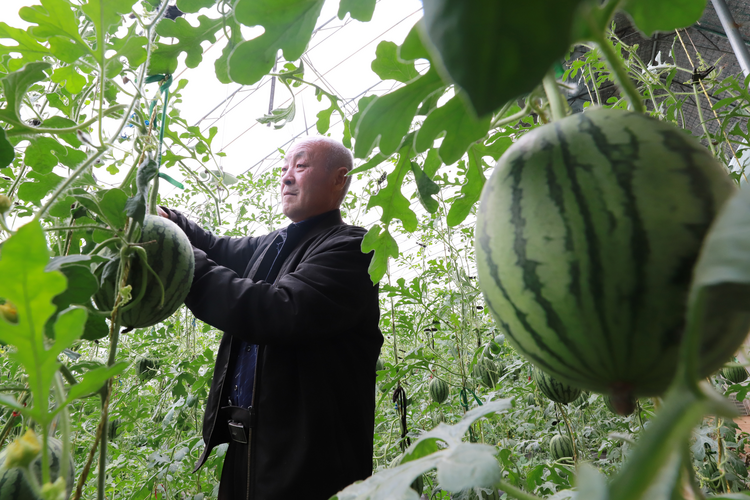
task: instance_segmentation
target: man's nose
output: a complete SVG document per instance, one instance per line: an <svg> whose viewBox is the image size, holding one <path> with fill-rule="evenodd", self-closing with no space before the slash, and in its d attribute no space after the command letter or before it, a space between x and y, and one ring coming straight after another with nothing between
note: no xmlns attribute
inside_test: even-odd
<svg viewBox="0 0 750 500"><path fill-rule="evenodd" d="M291 185L293 181L292 178L291 174L291 170L288 170L282 174L281 182L285 185Z"/></svg>

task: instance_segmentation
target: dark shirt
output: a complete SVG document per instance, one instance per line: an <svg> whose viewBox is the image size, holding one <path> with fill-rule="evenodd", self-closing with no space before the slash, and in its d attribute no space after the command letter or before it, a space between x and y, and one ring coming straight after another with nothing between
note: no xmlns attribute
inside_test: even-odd
<svg viewBox="0 0 750 500"><path fill-rule="evenodd" d="M250 408L252 404L253 389L258 348L258 344L251 344L240 340L229 395L229 405ZM268 273L263 281L270 283L274 282L284 261L294 247L309 229L313 222L328 214L327 212L296 223L292 223L288 227L281 230L273 244L276 250L276 254L269 269Z"/></svg>

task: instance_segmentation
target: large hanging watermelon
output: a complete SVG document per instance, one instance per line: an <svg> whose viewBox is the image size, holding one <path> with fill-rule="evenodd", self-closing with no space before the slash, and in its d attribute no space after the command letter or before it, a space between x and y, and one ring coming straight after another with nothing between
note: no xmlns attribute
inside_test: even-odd
<svg viewBox="0 0 750 500"><path fill-rule="evenodd" d="M476 232L476 244L479 281L485 300L511 344L529 360L556 378L594 392L609 393L624 405L635 396L661 395L673 378L684 325L687 297L693 269L703 240L719 209L735 190L724 168L694 139L675 127L643 115L616 110L599 109L577 114L528 132L501 157L482 194ZM748 331L741 326L732 331L721 331L722 340L703 338L700 370L703 377L715 372L736 350Z"/></svg>
<svg viewBox="0 0 750 500"><path fill-rule="evenodd" d="M184 302L192 283L195 265L194 256L191 244L184 232L175 224L168 219L157 216L147 215L144 220L140 239L146 252L148 263L161 280L164 287L164 302L162 306L162 292L153 275L147 274L145 294L139 303L129 308L126 304L121 314L122 324L128 327L143 328L156 324L172 315ZM109 262L95 270L101 281L100 289L94 297L95 304L101 310L111 310L114 304L114 297L117 266L120 258L116 256ZM128 282L132 287L131 294L133 298L137 297L142 288L143 276L143 266L139 257L133 256Z"/></svg>
<svg viewBox="0 0 750 500"><path fill-rule="evenodd" d="M725 367L720 370L721 375L727 380L735 385L744 381L748 378L748 373L745 367L741 366L728 366L730 367Z"/></svg>

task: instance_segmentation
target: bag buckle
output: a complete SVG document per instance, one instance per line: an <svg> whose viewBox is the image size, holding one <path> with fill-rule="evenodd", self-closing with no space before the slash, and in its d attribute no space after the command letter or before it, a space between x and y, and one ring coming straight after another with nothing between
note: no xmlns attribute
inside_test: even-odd
<svg viewBox="0 0 750 500"><path fill-rule="evenodd" d="M229 434L233 441L243 444L247 444L248 442L246 433L244 427L241 423L229 420L228 425Z"/></svg>

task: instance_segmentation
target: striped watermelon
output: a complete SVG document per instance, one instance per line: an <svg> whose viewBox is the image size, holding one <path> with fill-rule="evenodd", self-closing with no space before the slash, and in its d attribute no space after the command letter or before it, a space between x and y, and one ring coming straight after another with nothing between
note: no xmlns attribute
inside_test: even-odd
<svg viewBox="0 0 750 500"><path fill-rule="evenodd" d="M558 434L550 440L550 452L553 460L558 461L566 459L573 459L573 443L569 437Z"/></svg>
<svg viewBox="0 0 750 500"><path fill-rule="evenodd" d="M0 500L39 500L30 487L21 469L17 468L4 469L7 448L0 452ZM63 451L62 441L49 436L48 443L51 481L54 482L60 474L61 460ZM65 477L67 498L69 498L72 490L75 478L75 470L74 459L71 453L69 457L69 467ZM30 469L40 483L42 478L41 467L41 454L31 463Z"/></svg>
<svg viewBox="0 0 750 500"><path fill-rule="evenodd" d="M479 282L486 302L510 343L530 361L562 381L596 392L613 394L625 404L632 396L660 395L671 381L676 368L679 344L684 327L685 305L694 265L702 242L715 215L735 189L724 168L694 139L672 126L642 115L619 110L597 109L565 118L527 133L501 157L483 191L477 220L476 243ZM703 377L715 372L734 353L748 332L740 327L732 331L717 330L703 338L700 370Z"/></svg>
<svg viewBox="0 0 750 500"><path fill-rule="evenodd" d="M160 362L158 359L149 357L138 357L135 362L136 368L136 375L141 382L146 382L154 378L157 374L160 366Z"/></svg>
<svg viewBox="0 0 750 500"><path fill-rule="evenodd" d="M431 399L439 404L441 404L448 398L449 394L449 388L448 384L444 381L438 378L433 378L429 385L429 394Z"/></svg>
<svg viewBox="0 0 750 500"><path fill-rule="evenodd" d="M192 247L187 237L179 227L168 219L157 216L147 215L144 220L140 242L147 242L142 246L146 251L148 263L160 278L164 287L164 303L161 307L161 290L152 275L148 274L145 295L139 303L121 313L122 324L128 327L141 328L151 326L168 318L183 304L192 283L195 264ZM114 257L111 262L100 266L96 271L98 276L108 276L94 297L95 304L101 310L111 310L114 303L116 272L107 272L119 264L119 257ZM134 256L132 262L128 282L132 287L132 297L137 297L141 288L143 266L140 259Z"/></svg>
<svg viewBox="0 0 750 500"><path fill-rule="evenodd" d="M583 409L583 408L587 408L589 404L588 401L590 394L586 391L582 391L581 395L574 401L571 404L575 407Z"/></svg>
<svg viewBox="0 0 750 500"><path fill-rule="evenodd" d="M571 403L580 397L582 393L581 389L570 385L560 381L539 369L534 367L533 378L535 383L544 396L554 402L565 404Z"/></svg>
<svg viewBox="0 0 750 500"><path fill-rule="evenodd" d="M475 365L472 370L472 374L476 380L478 380L481 384L490 389L494 388L499 379L500 375L498 367L491 359L485 358L481 358Z"/></svg>
<svg viewBox="0 0 750 500"><path fill-rule="evenodd" d="M748 373L745 367L741 366L729 366L721 369L720 372L723 377L730 382L734 384L738 384L748 379Z"/></svg>

